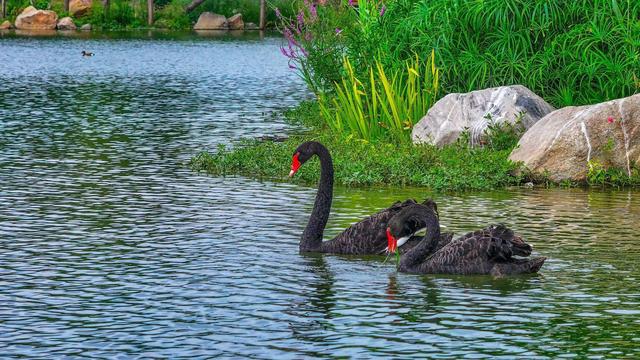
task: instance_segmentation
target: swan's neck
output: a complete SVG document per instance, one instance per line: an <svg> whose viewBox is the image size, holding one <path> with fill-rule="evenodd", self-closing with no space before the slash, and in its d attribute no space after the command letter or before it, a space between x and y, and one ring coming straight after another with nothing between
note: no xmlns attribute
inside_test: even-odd
<svg viewBox="0 0 640 360"><path fill-rule="evenodd" d="M333 193L333 168L332 159L327 149L319 143L316 147L315 154L319 156L321 167L321 171L319 184L313 210L310 217L307 225L303 233L300 245L300 251L316 251L321 247L323 236L323 232L329 217Z"/></svg>
<svg viewBox="0 0 640 360"><path fill-rule="evenodd" d="M437 247L440 236L440 227L438 218L434 212L430 210L426 210L423 215L424 215L425 224L427 231L426 235L423 238L415 247L402 256L400 263L401 270L407 270L423 262L428 256L432 254Z"/></svg>

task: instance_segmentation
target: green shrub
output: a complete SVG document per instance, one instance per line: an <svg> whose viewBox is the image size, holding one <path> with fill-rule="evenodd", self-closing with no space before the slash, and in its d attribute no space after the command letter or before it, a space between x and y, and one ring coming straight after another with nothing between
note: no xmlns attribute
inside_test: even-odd
<svg viewBox="0 0 640 360"><path fill-rule="evenodd" d="M631 95L640 89L640 2L627 0L418 0L395 0L387 3L388 8L382 17L373 10L355 12L347 5L323 7L322 19L334 23L337 17L354 25L344 27L337 38L332 30L318 26L309 28L311 43L300 42L309 54L303 61L306 73L313 75L312 83L331 84L336 80L335 59L347 54L358 78L365 77L377 54L384 68L390 70L402 68L404 62L416 53L423 59L435 48L439 67L443 69L441 81L444 93L461 92L502 85L523 84L556 106L588 104ZM324 46L321 51L313 51L314 39L323 40L331 35L336 39L332 46ZM370 0L360 0L361 8L374 9L377 2Z"/></svg>
<svg viewBox="0 0 640 360"><path fill-rule="evenodd" d="M172 0L172 1L163 6L156 14L157 21L156 22L156 26L172 29L187 29L191 27L191 22L184 9L184 2L180 0Z"/></svg>

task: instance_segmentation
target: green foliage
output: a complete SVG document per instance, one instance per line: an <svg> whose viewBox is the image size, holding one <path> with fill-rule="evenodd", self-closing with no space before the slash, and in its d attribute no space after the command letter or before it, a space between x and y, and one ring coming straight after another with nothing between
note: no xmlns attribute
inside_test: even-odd
<svg viewBox="0 0 640 360"><path fill-rule="evenodd" d="M631 169L631 177L626 169L614 168L606 168L603 164L596 160L593 160L588 162L589 169L587 175L587 181L589 185L606 186L604 185L623 186L636 186L640 185L640 171L635 167Z"/></svg>
<svg viewBox="0 0 640 360"><path fill-rule="evenodd" d="M507 122L498 123L493 121L490 121L484 133L483 141L486 146L494 150L513 150L526 130L521 122L524 113L520 113L513 123Z"/></svg>
<svg viewBox="0 0 640 360"><path fill-rule="evenodd" d="M227 16L242 13L244 22L259 23L259 0L209 0L200 5L196 10L188 14L183 10L192 0L155 0L154 4L156 9L155 16L157 27L175 29L189 29L203 11L211 11ZM95 27L109 30L139 28L147 26L147 15L146 0L111 0L109 10L105 9L102 4L102 0L94 0L91 11L81 19L80 23L92 23ZM7 16L12 22L28 6L33 5L39 9L50 9L56 11L60 18L70 15L63 11L63 0L7 0ZM284 14L290 15L295 13L297 6L298 0L274 0L267 3L281 8ZM276 17L273 11L266 11L267 24L275 24Z"/></svg>
<svg viewBox="0 0 640 360"><path fill-rule="evenodd" d="M123 1L111 1L108 9L103 6L101 0L94 0L91 10L88 15L82 20L85 22L101 28L105 30L113 30L117 29L142 27L146 25L146 8L142 6L142 2L134 3Z"/></svg>
<svg viewBox="0 0 640 360"><path fill-rule="evenodd" d="M354 186L385 185L415 185L448 190L490 189L519 183L520 178L510 174L517 167L507 160L510 151L495 151L488 149L462 149L452 145L441 149L431 146L414 146L407 144L373 144L352 139L348 141L329 136L294 136L283 142L248 140L239 142L231 149L220 146L215 153L203 152L192 158L190 165L194 170L205 171L214 175L225 175L236 174L266 179L285 179L288 173L293 152L300 143L310 140L320 141L328 147L332 153L335 167L335 180L338 184ZM311 184L317 181L319 176L319 165L317 161L310 161L296 176L303 182Z"/></svg>
<svg viewBox="0 0 640 360"><path fill-rule="evenodd" d="M640 2L626 0L551 0L547 1L535 0L399 0L387 2L388 8L382 17L377 12L376 1L359 1L361 10L355 11L346 5L324 8L335 13L329 19L337 17L348 18L355 25L345 27L333 46L324 48L325 52L310 52L306 63L316 82L335 81L335 70L324 71L339 56L348 55L358 79L365 77L375 57L380 54L379 60L387 70L402 68L403 62L417 53L424 59L435 48L439 67L443 69L441 82L445 92L465 92L482 88L513 84L523 84L556 106L587 104L628 96L640 90ZM322 35L316 33L323 30L319 27L310 29L314 39L327 37L329 33Z"/></svg>
<svg viewBox="0 0 640 360"><path fill-rule="evenodd" d="M317 4L307 1L296 7L292 13L286 13L283 8L274 6L274 11L279 15L278 28L283 34L287 43L281 49L284 55L289 58L289 67L297 69L300 76L314 93L333 91L335 83L340 81L342 77L342 67L344 51L344 45L343 32L347 29L357 28L357 24L353 22L352 14L344 10L342 5L329 2L324 5Z"/></svg>
<svg viewBox="0 0 640 360"><path fill-rule="evenodd" d="M434 103L437 97L439 70L435 68L433 52L431 57L422 67L417 56L405 63L404 69L387 73L380 62L376 62L376 67L369 67L369 75L364 82L357 78L349 59L345 57L343 68L346 74L340 83L335 84L336 94L330 98L324 94L319 95L320 108L329 127L335 134L349 135L368 141L385 139L397 142L408 142L412 128Z"/></svg>
<svg viewBox="0 0 640 360"><path fill-rule="evenodd" d="M158 27L173 29L187 29L191 27L191 22L188 15L186 13L184 8L185 6L184 1L178 0L172 0L157 11L156 16L157 20L154 24Z"/></svg>
<svg viewBox="0 0 640 360"><path fill-rule="evenodd" d="M310 133L293 136L283 142L244 140L237 143L231 148L220 146L214 153L204 152L192 158L190 164L193 169L207 172L214 175L242 175L266 179L285 179L289 171L293 152L300 143L310 140L320 141L330 149L334 162L336 183L353 186L386 185L416 185L442 190L492 189L520 183L522 177L511 175L518 166L507 159L512 149L495 150L489 147L481 148L471 148L464 144L458 144L440 148L427 145L415 146L407 142L395 143L373 143L352 138L344 138L316 129ZM317 161L309 161L296 176L298 180L312 185L319 178L319 165ZM288 114L310 118L317 114L317 107L307 102L304 108Z"/></svg>

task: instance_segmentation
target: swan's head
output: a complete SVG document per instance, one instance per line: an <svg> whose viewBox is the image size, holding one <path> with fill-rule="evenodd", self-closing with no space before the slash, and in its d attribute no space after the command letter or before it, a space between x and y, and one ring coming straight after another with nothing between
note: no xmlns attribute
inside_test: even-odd
<svg viewBox="0 0 640 360"><path fill-rule="evenodd" d="M412 204L405 207L389 220L386 232L388 243L387 252L395 252L397 248L405 244L412 236L421 231L425 230L426 226L425 214L431 213L437 217L437 205L431 200L422 204Z"/></svg>
<svg viewBox="0 0 640 360"><path fill-rule="evenodd" d="M293 177L300 167L314 155L316 151L316 142L310 141L302 144L297 147L292 157L291 170L288 177Z"/></svg>

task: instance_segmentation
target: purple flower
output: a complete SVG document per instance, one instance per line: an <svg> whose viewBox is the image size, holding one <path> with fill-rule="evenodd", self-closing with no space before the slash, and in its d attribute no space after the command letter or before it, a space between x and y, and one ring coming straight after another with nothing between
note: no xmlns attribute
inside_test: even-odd
<svg viewBox="0 0 640 360"><path fill-rule="evenodd" d="M336 35L340 35L343 30L339 28L336 28L335 31Z"/></svg>
<svg viewBox="0 0 640 360"><path fill-rule="evenodd" d="M282 15L279 9L279 8L276 7L275 9L275 13L278 18L281 19L282 19Z"/></svg>
<svg viewBox="0 0 640 360"><path fill-rule="evenodd" d="M381 18L384 14L386 10L386 6L384 5L382 5L382 6L379 13L379 14Z"/></svg>
<svg viewBox="0 0 640 360"><path fill-rule="evenodd" d="M358 1L356 0L349 0L348 2L349 6L356 6L358 3Z"/></svg>
<svg viewBox="0 0 640 360"><path fill-rule="evenodd" d="M311 4L310 9L309 7L310 16L311 14L311 19L314 20L316 19L318 15L317 14L317 9L316 4Z"/></svg>

